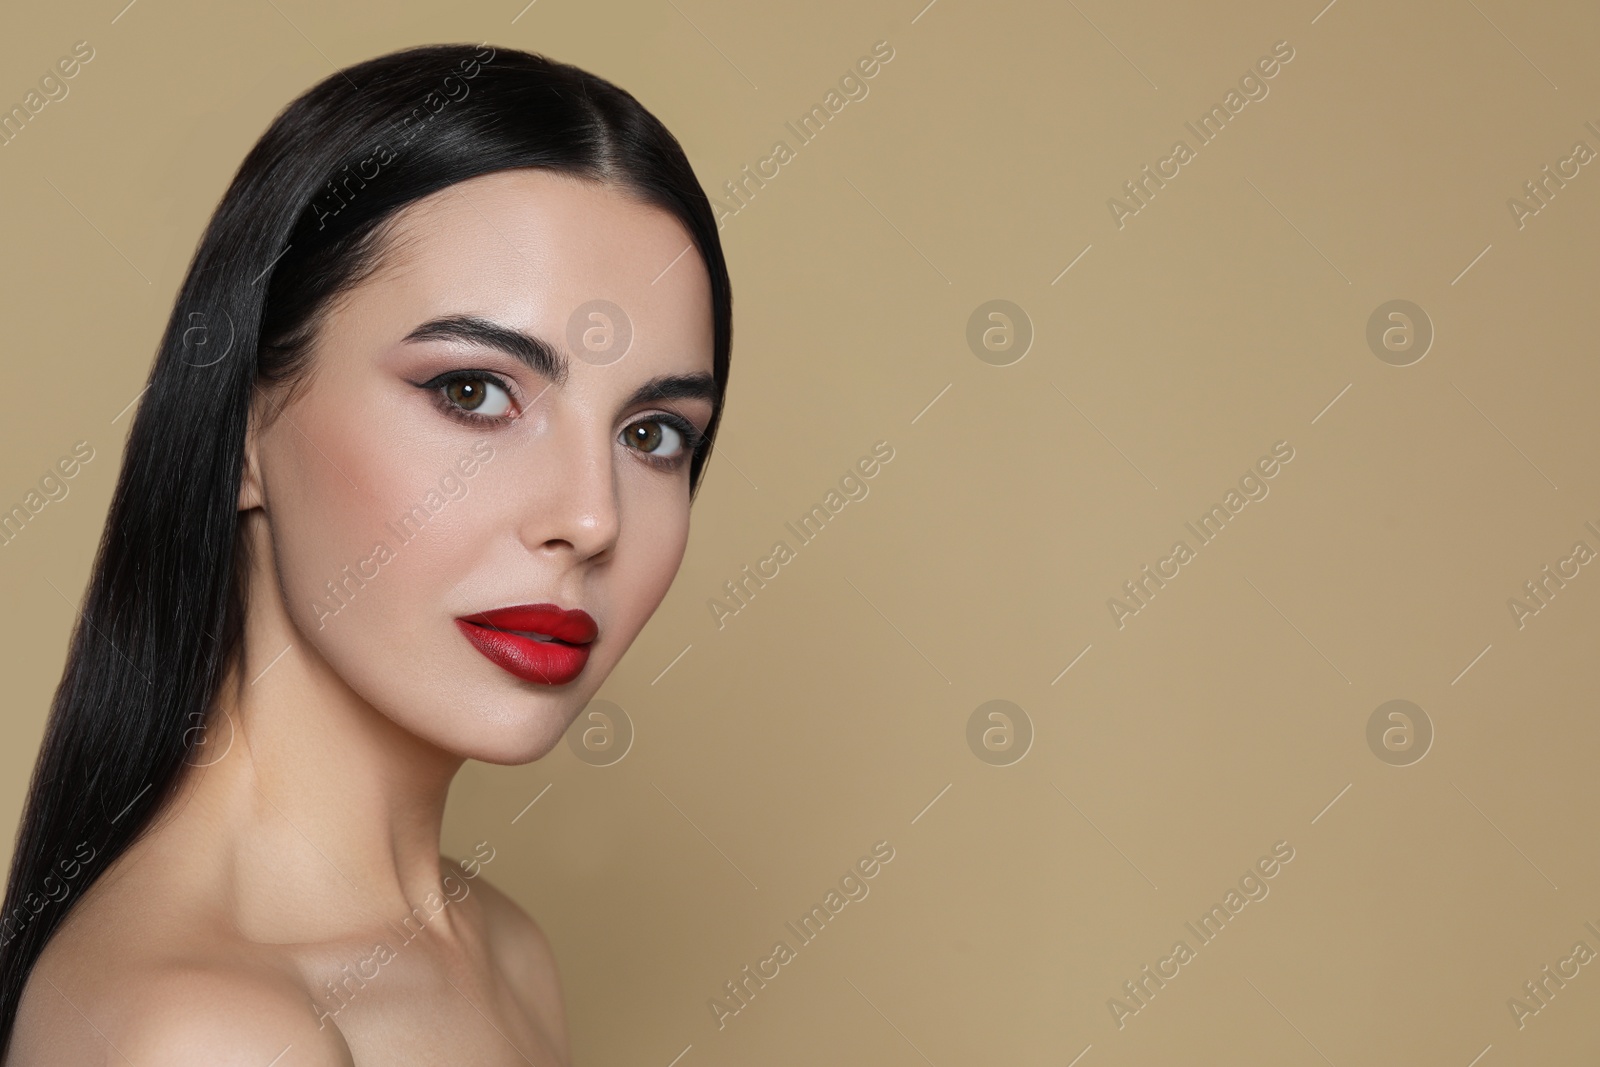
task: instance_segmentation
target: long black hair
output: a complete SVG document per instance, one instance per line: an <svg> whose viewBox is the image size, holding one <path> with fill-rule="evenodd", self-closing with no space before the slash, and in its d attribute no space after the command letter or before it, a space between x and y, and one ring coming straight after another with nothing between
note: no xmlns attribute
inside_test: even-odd
<svg viewBox="0 0 1600 1067"><path fill-rule="evenodd" d="M201 239L170 316L135 419L27 797L0 919L0 1055L9 1042L23 988L46 943L82 892L149 827L205 741L201 728L242 652L246 562L237 510L249 407L257 384L300 380L316 329L335 298L371 272L395 212L417 199L477 175L512 168L541 168L610 185L677 218L689 234L710 277L717 397L705 440L690 460L690 495L696 495L721 414L731 348L731 289L714 213L676 138L628 92L579 68L524 51L467 45L432 45L398 51L348 67L312 87L281 112L244 159Z"/></svg>

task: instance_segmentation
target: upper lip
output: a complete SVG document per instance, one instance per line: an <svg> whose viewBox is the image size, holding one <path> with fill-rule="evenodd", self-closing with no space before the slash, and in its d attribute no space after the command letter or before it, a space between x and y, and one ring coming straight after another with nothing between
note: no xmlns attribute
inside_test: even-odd
<svg viewBox="0 0 1600 1067"><path fill-rule="evenodd" d="M586 644L593 641L598 631L597 623L589 614L580 609L564 609L555 604L541 603L500 608L470 614L461 617L464 622L500 630L541 634L571 644Z"/></svg>

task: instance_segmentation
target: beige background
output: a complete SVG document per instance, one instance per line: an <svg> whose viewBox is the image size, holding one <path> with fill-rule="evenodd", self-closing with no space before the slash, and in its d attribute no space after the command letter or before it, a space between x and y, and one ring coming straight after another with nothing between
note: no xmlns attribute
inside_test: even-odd
<svg viewBox="0 0 1600 1067"><path fill-rule="evenodd" d="M1506 1002L1600 926L1596 707L1600 565L1587 565L1520 630L1506 602L1581 539L1600 551L1594 342L1600 167L1589 165L1519 230L1506 201L1600 126L1599 14L1574 3L1144 2L749 5L720 0L362 5L281 1L113 0L13 10L0 41L0 102L16 102L79 39L97 55L0 157L4 245L0 503L9 508L79 439L97 456L0 556L5 601L0 821L13 827L138 392L197 235L244 153L281 105L335 68L415 42L487 40L577 63L630 89L679 136L709 193L759 159L878 40L890 42L893 61L723 229L736 291L734 370L725 426L675 588L600 695L623 709L636 736L620 762L594 767L565 746L531 767L467 767L448 811L447 850L494 844L489 876L537 916L559 953L579 1064L1441 1064L1589 1063L1600 1049L1600 963L1588 965L1519 1029ZM1120 230L1106 204L1281 39L1295 50L1270 87ZM719 631L707 604L881 439L895 451L869 488ZM1280 439L1296 450L1269 487L1120 630L1106 605ZM880 839L896 858L723 1029L707 1005ZM1391 367L1366 345L1367 318L1392 298L1417 302L1437 333L1421 362ZM1016 302L1036 334L1024 359L992 367L967 346L967 319L991 298ZM1421 706L1436 735L1420 762L1387 765L1365 739L1373 710L1397 697ZM996 698L1021 706L1035 735L1024 759L994 767L968 747L968 718ZM1211 945L1185 931L1279 840L1295 855ZM1196 956L1119 1030L1107 1002L1182 937Z"/></svg>

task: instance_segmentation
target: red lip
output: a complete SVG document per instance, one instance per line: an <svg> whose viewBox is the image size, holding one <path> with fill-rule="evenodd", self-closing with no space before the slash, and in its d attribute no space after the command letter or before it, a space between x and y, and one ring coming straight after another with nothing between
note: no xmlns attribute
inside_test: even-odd
<svg viewBox="0 0 1600 1067"><path fill-rule="evenodd" d="M476 613L455 620L463 635L489 660L520 679L538 684L563 685L577 677L586 663L598 628L592 617L582 610L565 610L552 603L511 607ZM555 640L544 641L509 631L540 634Z"/></svg>
<svg viewBox="0 0 1600 1067"><path fill-rule="evenodd" d="M588 644L597 635L597 625L591 616L579 609L565 610L553 604L545 603L502 608L471 614L461 618L477 626L486 626L494 629L535 632L572 644Z"/></svg>

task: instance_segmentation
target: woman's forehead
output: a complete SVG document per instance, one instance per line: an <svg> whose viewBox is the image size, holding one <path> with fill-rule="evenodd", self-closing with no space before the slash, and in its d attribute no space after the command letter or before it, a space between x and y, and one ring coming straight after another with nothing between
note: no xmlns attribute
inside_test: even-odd
<svg viewBox="0 0 1600 1067"><path fill-rule="evenodd" d="M688 233L670 211L644 202L625 188L535 168L520 168L478 176L445 188L400 210L392 226L400 266L438 276L472 266L476 275L526 282L659 290L664 284L681 298L693 280L704 282L703 272L667 270L687 247L697 262ZM709 300L708 284L700 289Z"/></svg>
<svg viewBox="0 0 1600 1067"><path fill-rule="evenodd" d="M475 316L533 332L557 342L568 337L574 316L581 318L578 333L586 337L592 322L584 309L609 308L607 325L627 332L647 350L703 355L708 370L713 348L711 293L705 266L683 227L672 215L615 187L547 171L526 168L483 175L440 191L401 210L387 229L376 269L341 301L345 326L402 336L420 323L446 316Z"/></svg>
<svg viewBox="0 0 1600 1067"><path fill-rule="evenodd" d="M360 348L362 339L398 342L422 324L441 319L476 319L540 337L585 362L606 364L626 353L633 369L646 374L710 371L714 347L710 286L705 267L684 229L672 215L613 187L546 171L524 169L490 174L446 188L400 211L385 232L375 269L341 299L326 335L340 349ZM592 341L620 347L594 349Z"/></svg>

